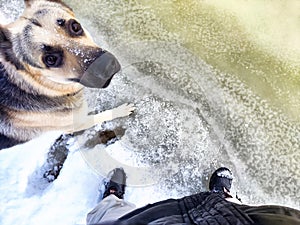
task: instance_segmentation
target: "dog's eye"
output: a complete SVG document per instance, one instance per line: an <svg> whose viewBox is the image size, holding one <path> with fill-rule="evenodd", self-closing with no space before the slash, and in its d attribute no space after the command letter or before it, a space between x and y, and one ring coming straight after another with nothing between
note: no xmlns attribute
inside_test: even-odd
<svg viewBox="0 0 300 225"><path fill-rule="evenodd" d="M80 24L75 20L71 19L69 22L69 30L72 36L73 35L78 36L83 34L83 30Z"/></svg>
<svg viewBox="0 0 300 225"><path fill-rule="evenodd" d="M50 54L45 54L43 57L43 61L47 67L58 67L62 65L62 55L59 53L52 53Z"/></svg>

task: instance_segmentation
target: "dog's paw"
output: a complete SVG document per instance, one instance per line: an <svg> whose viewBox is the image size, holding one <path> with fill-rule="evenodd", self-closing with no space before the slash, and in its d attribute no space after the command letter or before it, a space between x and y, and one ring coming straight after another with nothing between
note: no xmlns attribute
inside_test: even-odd
<svg viewBox="0 0 300 225"><path fill-rule="evenodd" d="M134 104L130 103L126 103L116 108L112 109L112 116L113 118L124 117L129 116L135 109Z"/></svg>

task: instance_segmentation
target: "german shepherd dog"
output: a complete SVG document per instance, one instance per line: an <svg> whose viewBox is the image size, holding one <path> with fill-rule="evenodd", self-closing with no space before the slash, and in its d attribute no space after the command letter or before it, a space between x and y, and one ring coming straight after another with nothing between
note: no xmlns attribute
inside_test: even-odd
<svg viewBox="0 0 300 225"><path fill-rule="evenodd" d="M59 130L67 133L71 133L89 128L99 123L119 117L128 116L134 109L133 104L125 104L114 109L105 111L96 115L88 115L87 104L84 100L83 91L84 86L95 88L104 88L108 86L112 78L120 69L120 64L112 54L96 45L89 34L76 19L71 8L59 0L25 0L25 10L18 20L7 25L0 25L0 149L7 148L27 141L47 131L54 130Z"/></svg>

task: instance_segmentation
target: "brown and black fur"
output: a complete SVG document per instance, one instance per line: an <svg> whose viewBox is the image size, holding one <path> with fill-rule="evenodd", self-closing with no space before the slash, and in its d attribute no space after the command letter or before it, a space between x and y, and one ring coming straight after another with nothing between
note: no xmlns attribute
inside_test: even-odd
<svg viewBox="0 0 300 225"><path fill-rule="evenodd" d="M58 0L25 0L26 7L21 17L14 22L7 25L0 25L0 149L10 147L27 141L48 130L59 130L69 133L89 128L98 123L120 117L129 115L134 108L126 104L114 109L92 116L88 116L87 107L83 97L83 86L81 82L83 75L90 65L104 53L103 49L96 45L87 31L77 21L70 7ZM113 75L102 84L94 87L101 88L107 87Z"/></svg>

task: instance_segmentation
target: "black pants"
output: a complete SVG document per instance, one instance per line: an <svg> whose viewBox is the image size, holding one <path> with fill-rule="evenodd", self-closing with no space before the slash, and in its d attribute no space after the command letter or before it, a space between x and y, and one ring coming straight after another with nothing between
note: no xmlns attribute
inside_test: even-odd
<svg viewBox="0 0 300 225"><path fill-rule="evenodd" d="M171 199L147 205L147 206L137 209L123 216L116 221L109 223L106 222L105 225L144 225L148 224L155 225L173 225L177 224L186 225L300 225L300 211L295 209L288 208L288 207L269 205L254 207L255 206L240 205L229 202L219 195L215 193L205 192L189 196L179 199Z"/></svg>

